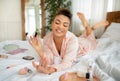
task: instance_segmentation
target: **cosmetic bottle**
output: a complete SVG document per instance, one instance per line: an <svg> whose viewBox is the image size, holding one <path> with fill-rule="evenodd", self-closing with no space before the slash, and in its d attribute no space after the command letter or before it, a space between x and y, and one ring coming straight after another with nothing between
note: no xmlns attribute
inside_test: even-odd
<svg viewBox="0 0 120 81"><path fill-rule="evenodd" d="M92 70L92 62L89 62L86 75L86 81L93 81L93 77Z"/></svg>

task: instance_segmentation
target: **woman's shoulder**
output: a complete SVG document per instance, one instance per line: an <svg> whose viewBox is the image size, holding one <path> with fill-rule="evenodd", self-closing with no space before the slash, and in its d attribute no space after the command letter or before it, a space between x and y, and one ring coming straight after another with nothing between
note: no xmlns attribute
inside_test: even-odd
<svg viewBox="0 0 120 81"><path fill-rule="evenodd" d="M52 37L52 32L50 32L50 33L44 36L43 40L46 41L46 42L51 40L53 36Z"/></svg>
<svg viewBox="0 0 120 81"><path fill-rule="evenodd" d="M49 33L44 36L44 38L51 37L52 33L52 32Z"/></svg>
<svg viewBox="0 0 120 81"><path fill-rule="evenodd" d="M73 33L69 31L68 31L66 35L67 38L77 38L74 33Z"/></svg>
<svg viewBox="0 0 120 81"><path fill-rule="evenodd" d="M69 42L76 42L77 44L78 40L78 37L75 36L75 34L69 31L68 30L66 37L66 41Z"/></svg>

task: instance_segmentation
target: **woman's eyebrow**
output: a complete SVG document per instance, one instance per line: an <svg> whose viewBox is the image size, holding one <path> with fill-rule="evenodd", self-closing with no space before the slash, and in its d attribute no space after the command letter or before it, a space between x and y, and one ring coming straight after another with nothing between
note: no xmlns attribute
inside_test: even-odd
<svg viewBox="0 0 120 81"><path fill-rule="evenodd" d="M61 22L60 19L55 19L55 21ZM71 24L68 22L63 22L65 24L69 24L67 25Z"/></svg>
<svg viewBox="0 0 120 81"><path fill-rule="evenodd" d="M59 21L61 20L57 19L54 21L58 21L61 22Z"/></svg>
<svg viewBox="0 0 120 81"><path fill-rule="evenodd" d="M64 24L70 24L68 22L64 22Z"/></svg>
<svg viewBox="0 0 120 81"><path fill-rule="evenodd" d="M68 24L69 26L69 23L67 22L63 22L64 24ZM57 21L62 22L58 19L54 20Z"/></svg>

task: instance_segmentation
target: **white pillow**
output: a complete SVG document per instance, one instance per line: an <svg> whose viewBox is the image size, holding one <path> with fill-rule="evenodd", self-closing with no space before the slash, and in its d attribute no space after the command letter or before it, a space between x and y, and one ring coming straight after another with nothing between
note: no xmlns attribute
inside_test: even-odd
<svg viewBox="0 0 120 81"><path fill-rule="evenodd" d="M109 38L114 41L119 41L120 43L120 23L111 23L111 24L107 29L103 35L102 34L101 38L107 38L105 37Z"/></svg>

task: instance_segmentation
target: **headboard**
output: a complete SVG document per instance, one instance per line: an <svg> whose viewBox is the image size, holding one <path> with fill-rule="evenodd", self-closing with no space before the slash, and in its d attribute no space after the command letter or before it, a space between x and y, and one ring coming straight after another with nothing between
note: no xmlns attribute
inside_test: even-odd
<svg viewBox="0 0 120 81"><path fill-rule="evenodd" d="M120 11L115 11L111 12L107 12L107 16L106 19L109 23L110 24L104 29L106 30L108 26L113 22L120 23Z"/></svg>

